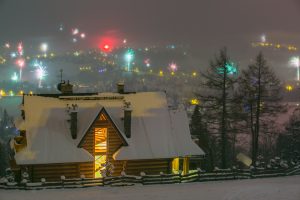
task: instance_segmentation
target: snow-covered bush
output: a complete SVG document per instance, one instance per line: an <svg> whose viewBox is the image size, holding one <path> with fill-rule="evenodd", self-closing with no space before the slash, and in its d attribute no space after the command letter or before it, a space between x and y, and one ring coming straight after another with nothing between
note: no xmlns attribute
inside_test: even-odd
<svg viewBox="0 0 300 200"><path fill-rule="evenodd" d="M287 162L288 161L282 160L279 165L280 165L281 168L285 168L285 169L289 168L289 166Z"/></svg>
<svg viewBox="0 0 300 200"><path fill-rule="evenodd" d="M26 171L24 172L23 172L21 176L21 181L22 179L21 183L25 183L24 184L28 182L29 182L29 175Z"/></svg>
<svg viewBox="0 0 300 200"><path fill-rule="evenodd" d="M146 173L144 172L140 172L140 176L146 176Z"/></svg>
<svg viewBox="0 0 300 200"><path fill-rule="evenodd" d="M5 178L6 178L8 182L15 182L15 176L12 170L10 169L12 168L8 168L4 171L6 172Z"/></svg>
<svg viewBox="0 0 300 200"><path fill-rule="evenodd" d="M126 176L126 175L125 171L122 171L121 174L121 176Z"/></svg>
<svg viewBox="0 0 300 200"><path fill-rule="evenodd" d="M110 162L106 162L106 163L101 165L103 168L104 169L100 171L100 172L102 176L103 177L112 176L113 172L114 172L114 168L115 168L113 164Z"/></svg>

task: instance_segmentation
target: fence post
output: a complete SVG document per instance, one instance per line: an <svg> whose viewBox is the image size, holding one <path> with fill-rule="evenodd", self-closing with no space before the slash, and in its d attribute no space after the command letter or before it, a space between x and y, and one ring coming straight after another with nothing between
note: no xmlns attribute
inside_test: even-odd
<svg viewBox="0 0 300 200"><path fill-rule="evenodd" d="M163 181L163 177L164 173L162 172L160 172L160 182L162 185Z"/></svg>
<svg viewBox="0 0 300 200"><path fill-rule="evenodd" d="M104 177L101 177L99 180L101 184L102 182L102 186L104 186Z"/></svg>
<svg viewBox="0 0 300 200"><path fill-rule="evenodd" d="M85 176L83 173L81 176L80 174L80 182L81 186L84 186L84 182Z"/></svg>
<svg viewBox="0 0 300 200"><path fill-rule="evenodd" d="M250 167L250 179L251 179L255 178L253 177L254 173L254 171L255 167L251 166Z"/></svg>
<svg viewBox="0 0 300 200"><path fill-rule="evenodd" d="M122 171L121 174L121 183L124 184L125 184L125 178L126 174L125 171Z"/></svg>
<svg viewBox="0 0 300 200"><path fill-rule="evenodd" d="M237 180L237 170L235 166L233 166L231 170L232 170L233 176L234 181L236 178Z"/></svg>
<svg viewBox="0 0 300 200"><path fill-rule="evenodd" d="M24 189L28 188L27 187L27 182L29 182L25 179L22 180L20 185L23 186Z"/></svg>
<svg viewBox="0 0 300 200"><path fill-rule="evenodd" d="M103 186L107 185L106 184L105 181L106 177L104 175L102 178Z"/></svg>
<svg viewBox="0 0 300 200"><path fill-rule="evenodd" d="M179 179L180 183L182 183L182 171L180 170L178 171Z"/></svg>
<svg viewBox="0 0 300 200"><path fill-rule="evenodd" d="M62 175L61 178L61 182L63 188L64 186L65 176Z"/></svg>
<svg viewBox="0 0 300 200"><path fill-rule="evenodd" d="M144 172L140 172L141 180L142 185L144 185L144 176L146 176L146 173Z"/></svg>
<svg viewBox="0 0 300 200"><path fill-rule="evenodd" d="M42 187L43 186L44 186L46 182L46 179L45 178L41 178Z"/></svg>
<svg viewBox="0 0 300 200"><path fill-rule="evenodd" d="M202 170L200 169L202 168L197 168L197 174L198 178L197 181L200 182L201 180L200 179Z"/></svg>

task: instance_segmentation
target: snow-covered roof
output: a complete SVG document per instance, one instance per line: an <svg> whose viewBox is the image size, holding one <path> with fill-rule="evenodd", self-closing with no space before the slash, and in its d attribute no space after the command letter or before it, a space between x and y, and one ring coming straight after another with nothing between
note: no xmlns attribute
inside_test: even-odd
<svg viewBox="0 0 300 200"><path fill-rule="evenodd" d="M64 96L59 98L36 96L24 96L25 121L18 121L18 126L26 129L27 147L16 153L15 157L17 164L37 164L56 163L79 162L86 162L93 161L93 157L87 151L82 148L78 148L78 145L101 110L104 109L112 120L127 145L120 148L114 155L115 160L147 159L162 158L171 158L180 156L195 155L204 155L203 151L192 141L190 136L187 116L184 111L174 111L168 109L165 93L155 92L145 92L141 93L122 94L114 93L103 93L91 96ZM73 104L78 104L77 139L72 139L70 132L69 116L67 111L67 107ZM131 138L126 138L124 133L123 116L124 101L130 102L132 107Z"/></svg>

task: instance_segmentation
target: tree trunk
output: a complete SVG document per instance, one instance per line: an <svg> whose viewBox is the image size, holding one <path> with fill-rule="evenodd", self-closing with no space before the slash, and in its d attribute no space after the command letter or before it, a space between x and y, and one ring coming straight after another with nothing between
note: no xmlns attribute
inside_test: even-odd
<svg viewBox="0 0 300 200"><path fill-rule="evenodd" d="M254 156L253 156L255 153L255 129L254 125L253 106L252 101L250 104L250 120L251 136L251 149L252 153L251 151L252 159L252 166L254 162L253 161Z"/></svg>
<svg viewBox="0 0 300 200"><path fill-rule="evenodd" d="M259 133L260 123L259 121L260 119L261 100L261 59L260 57L258 64L258 88L256 106L256 121L255 126L254 143L254 149L252 157L253 164L255 167L256 160L257 162L258 146Z"/></svg>
<svg viewBox="0 0 300 200"><path fill-rule="evenodd" d="M226 63L224 63L223 83L222 98L222 113L221 118L222 116L221 123L221 131L222 151L222 168L225 169L227 168L226 147L227 146L226 141L227 138L226 137L226 101L226 76L227 74Z"/></svg>

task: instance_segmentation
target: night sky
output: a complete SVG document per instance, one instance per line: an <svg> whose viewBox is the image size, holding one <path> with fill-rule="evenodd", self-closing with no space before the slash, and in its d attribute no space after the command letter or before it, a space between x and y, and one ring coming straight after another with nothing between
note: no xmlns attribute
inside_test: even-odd
<svg viewBox="0 0 300 200"><path fill-rule="evenodd" d="M56 50L67 48L72 45L58 30L60 24L65 25L65 31L69 31L75 27L85 31L88 37L80 47L84 48L95 47L98 38L104 35L113 35L120 38L127 38L131 45L140 46L158 44L189 44L199 55L210 56L223 46L227 46L236 57L247 53L244 47L249 47L251 42L259 40L261 34L266 34L268 39L283 43L291 43L300 47L300 28L299 24L300 14L300 0L200 0L105 0L53 0L49 1L41 0L0 0L0 42L13 41L24 41L34 46L34 42L49 41Z"/></svg>

